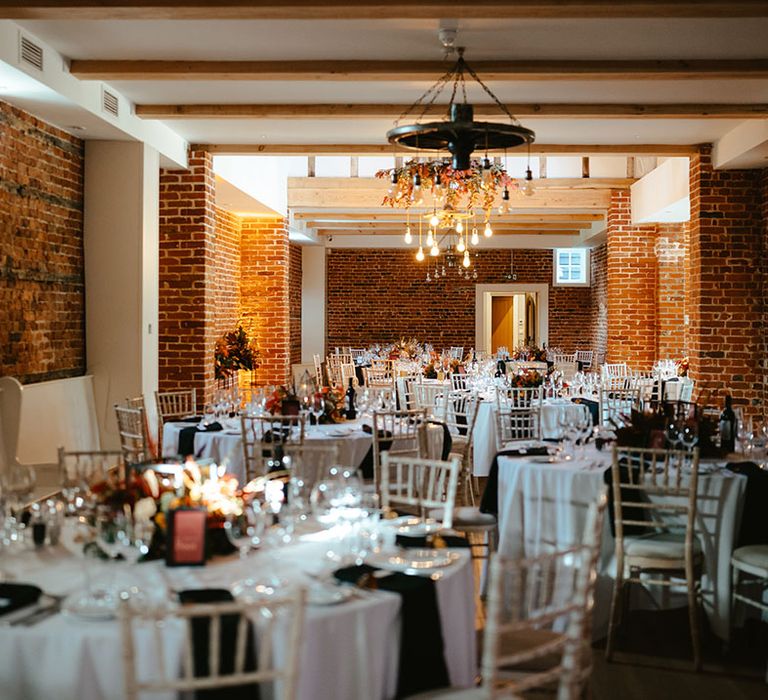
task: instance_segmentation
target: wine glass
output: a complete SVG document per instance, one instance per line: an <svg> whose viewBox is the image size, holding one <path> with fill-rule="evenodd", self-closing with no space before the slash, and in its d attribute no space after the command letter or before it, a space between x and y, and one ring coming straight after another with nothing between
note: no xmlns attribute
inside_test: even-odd
<svg viewBox="0 0 768 700"><path fill-rule="evenodd" d="M30 467L19 464L13 464L6 468L0 475L0 486L4 495L6 515L4 526L5 530L4 538L12 544L21 543L23 539L24 525L21 521L20 515L26 502L30 499L35 487L36 481L35 471Z"/></svg>
<svg viewBox="0 0 768 700"><path fill-rule="evenodd" d="M746 417L741 417L738 419L737 430L737 437L741 445L742 454L747 455L751 450L753 446L754 435L752 419L749 415Z"/></svg>
<svg viewBox="0 0 768 700"><path fill-rule="evenodd" d="M681 426L675 419L671 419L667 425L665 435L668 443L671 449L679 449L681 442Z"/></svg>
<svg viewBox="0 0 768 700"><path fill-rule="evenodd" d="M317 394L313 398L309 406L311 415L314 417L316 424L319 424L320 418L324 415L326 408L325 400L323 399L321 395Z"/></svg>
<svg viewBox="0 0 768 700"><path fill-rule="evenodd" d="M224 529L227 537L231 544L237 548L241 559L246 558L250 552L261 544L261 540L265 527L265 514L258 500L254 499L251 503L245 504L241 513L229 515L224 523Z"/></svg>
<svg viewBox="0 0 768 700"><path fill-rule="evenodd" d="M681 443L687 452L691 452L697 443L699 438L698 431L698 425L694 422L687 422L683 427L679 435L679 438Z"/></svg>

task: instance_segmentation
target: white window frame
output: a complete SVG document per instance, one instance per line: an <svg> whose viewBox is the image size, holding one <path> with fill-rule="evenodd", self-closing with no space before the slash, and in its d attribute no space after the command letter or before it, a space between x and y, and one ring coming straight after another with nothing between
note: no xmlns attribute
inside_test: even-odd
<svg viewBox="0 0 768 700"><path fill-rule="evenodd" d="M553 251L553 286L558 287L590 287L590 248L555 248ZM569 253L580 252L582 256L583 270L583 279L579 281L558 281L558 257L561 252L567 252Z"/></svg>

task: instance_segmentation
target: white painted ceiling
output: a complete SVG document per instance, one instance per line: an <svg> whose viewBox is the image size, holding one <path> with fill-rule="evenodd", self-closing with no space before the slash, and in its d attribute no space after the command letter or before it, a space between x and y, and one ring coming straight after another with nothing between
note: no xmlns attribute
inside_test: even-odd
<svg viewBox="0 0 768 700"><path fill-rule="evenodd" d="M69 59L304 60L323 59L438 60L441 56L436 20L364 20L140 21L25 21L21 25ZM742 59L768 57L768 19L721 19L461 20L457 44L466 46L469 59L551 59ZM110 84L134 103L211 103L412 102L431 82L117 81ZM501 100L508 102L768 102L768 80L622 81L537 81L489 83ZM333 120L205 120L168 120L167 125L190 143L382 143L392 121L379 119ZM706 119L564 120L523 118L523 123L536 131L538 143L612 144L643 143L690 144L716 140L739 124L737 120Z"/></svg>

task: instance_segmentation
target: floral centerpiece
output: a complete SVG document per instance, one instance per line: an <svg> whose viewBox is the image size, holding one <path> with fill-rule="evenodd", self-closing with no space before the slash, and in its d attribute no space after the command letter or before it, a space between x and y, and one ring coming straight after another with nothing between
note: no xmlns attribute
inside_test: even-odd
<svg viewBox="0 0 768 700"><path fill-rule="evenodd" d="M547 350L544 348L538 348L536 345L530 346L523 345L515 348L511 355L511 359L515 361L522 361L543 362L547 362Z"/></svg>
<svg viewBox="0 0 768 700"><path fill-rule="evenodd" d="M235 329L224 334L216 342L214 352L214 371L215 379L220 380L226 379L240 370L253 371L259 367L260 352L240 322Z"/></svg>
<svg viewBox="0 0 768 700"><path fill-rule="evenodd" d="M687 377L690 367L690 362L688 357L684 357L677 365L677 375L683 377Z"/></svg>
<svg viewBox="0 0 768 700"><path fill-rule="evenodd" d="M318 421L321 424L330 424L343 422L345 419L343 414L345 394L341 387L334 387L324 386L315 395L316 400L323 400L324 409L323 414L319 416Z"/></svg>
<svg viewBox="0 0 768 700"><path fill-rule="evenodd" d="M535 388L540 386L543 384L544 378L542 374L535 370L525 370L509 376L509 386L517 388Z"/></svg>
<svg viewBox="0 0 768 700"><path fill-rule="evenodd" d="M437 379L438 375L435 366L434 361L431 361L424 366L422 371L424 378L429 379Z"/></svg>
<svg viewBox="0 0 768 700"><path fill-rule="evenodd" d="M285 385L281 385L276 388L266 401L265 407L268 412L274 415L291 415L297 413L300 401L294 389Z"/></svg>

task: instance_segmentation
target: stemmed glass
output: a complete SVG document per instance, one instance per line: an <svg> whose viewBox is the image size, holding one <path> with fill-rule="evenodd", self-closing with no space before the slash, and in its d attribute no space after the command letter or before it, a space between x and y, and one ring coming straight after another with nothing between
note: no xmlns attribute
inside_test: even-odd
<svg viewBox="0 0 768 700"><path fill-rule="evenodd" d="M0 486L4 495L5 503L4 541L11 545L23 542L24 526L21 521L20 514L26 501L30 498L35 488L36 478L34 469L20 464L13 464L6 468L0 475Z"/></svg>
<svg viewBox="0 0 768 700"><path fill-rule="evenodd" d="M747 455L752 450L754 437L752 418L748 416L746 417L739 417L737 428L737 437L741 445L742 454Z"/></svg>
<svg viewBox="0 0 768 700"><path fill-rule="evenodd" d="M315 424L319 424L320 418L324 415L326 408L325 401L321 395L315 395L312 400L309 406L310 413L315 419Z"/></svg>
<svg viewBox="0 0 768 700"><path fill-rule="evenodd" d="M224 524L224 529L227 537L231 544L237 548L241 559L246 558L250 552L261 544L266 524L265 520L266 516L258 500L254 499L251 503L244 505L242 513L228 516Z"/></svg>
<svg viewBox="0 0 768 700"><path fill-rule="evenodd" d="M666 428L666 439L671 449L680 449L682 442L681 435L682 429L678 421L671 419Z"/></svg>

